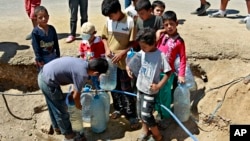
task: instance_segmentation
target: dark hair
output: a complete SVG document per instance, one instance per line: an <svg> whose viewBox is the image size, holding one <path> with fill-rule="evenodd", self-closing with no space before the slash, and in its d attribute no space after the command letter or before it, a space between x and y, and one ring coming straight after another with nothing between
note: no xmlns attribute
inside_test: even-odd
<svg viewBox="0 0 250 141"><path fill-rule="evenodd" d="M136 36L136 41L140 42L138 41L140 41L145 43L149 45L154 45L156 41L156 32L153 28L147 27L146 28L139 30Z"/></svg>
<svg viewBox="0 0 250 141"><path fill-rule="evenodd" d="M48 15L48 13L47 9L43 6L37 6L34 11L34 15L37 16L37 14L41 11L45 11Z"/></svg>
<svg viewBox="0 0 250 141"><path fill-rule="evenodd" d="M152 9L155 9L155 7L161 7L165 9L165 3L159 0L154 0L156 1L153 1L152 5Z"/></svg>
<svg viewBox="0 0 250 141"><path fill-rule="evenodd" d="M166 11L162 16L163 21L168 20L170 20L177 21L177 17L175 12L173 11Z"/></svg>
<svg viewBox="0 0 250 141"><path fill-rule="evenodd" d="M93 60L92 58L89 62L88 67L90 70L98 71L101 75L101 73L106 73L108 69L109 66L107 60L102 58L95 58Z"/></svg>
<svg viewBox="0 0 250 141"><path fill-rule="evenodd" d="M152 8L151 4L149 0L138 0L135 6L135 10L138 11L143 10L147 10L147 11Z"/></svg>
<svg viewBox="0 0 250 141"><path fill-rule="evenodd" d="M101 7L102 13L104 16L108 16L113 13L118 13L116 12L121 11L121 6L119 0L103 0Z"/></svg>

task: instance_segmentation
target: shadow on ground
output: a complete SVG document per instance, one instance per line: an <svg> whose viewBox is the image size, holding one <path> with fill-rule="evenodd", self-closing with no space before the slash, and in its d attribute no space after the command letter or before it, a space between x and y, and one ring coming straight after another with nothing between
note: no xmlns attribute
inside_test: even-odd
<svg viewBox="0 0 250 141"><path fill-rule="evenodd" d="M12 42L0 42L0 54L1 52L0 56L1 54L0 62L4 63L8 63L10 59L14 57L16 55L17 51L18 50L22 50L29 49L30 47L26 45L19 45L18 43ZM3 53L3 54L1 53L2 51Z"/></svg>

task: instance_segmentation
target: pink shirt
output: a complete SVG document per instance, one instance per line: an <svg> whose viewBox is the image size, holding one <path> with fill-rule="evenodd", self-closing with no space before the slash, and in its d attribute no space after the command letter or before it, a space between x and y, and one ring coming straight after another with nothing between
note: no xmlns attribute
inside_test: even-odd
<svg viewBox="0 0 250 141"><path fill-rule="evenodd" d="M176 36L172 37L168 37L168 35L162 34L158 42L157 47L160 51L164 53L169 63L173 73L174 71L175 73L175 65L174 67L175 59L179 56L180 58L180 64L178 76L185 77L186 60L185 45L184 40L177 34Z"/></svg>

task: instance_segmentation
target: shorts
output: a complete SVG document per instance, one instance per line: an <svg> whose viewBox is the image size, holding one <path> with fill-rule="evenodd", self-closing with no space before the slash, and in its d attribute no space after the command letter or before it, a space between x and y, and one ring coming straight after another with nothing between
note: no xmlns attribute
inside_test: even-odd
<svg viewBox="0 0 250 141"><path fill-rule="evenodd" d="M38 6L40 6L41 2L41 0L25 0L25 8L26 12L28 15L30 19L35 19L34 12L35 8Z"/></svg>

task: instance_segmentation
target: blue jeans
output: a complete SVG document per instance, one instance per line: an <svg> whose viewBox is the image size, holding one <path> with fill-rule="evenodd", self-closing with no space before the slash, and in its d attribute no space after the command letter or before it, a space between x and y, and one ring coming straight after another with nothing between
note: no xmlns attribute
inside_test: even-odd
<svg viewBox="0 0 250 141"><path fill-rule="evenodd" d="M62 93L60 86L54 87L49 86L44 82L42 74L42 70L41 70L38 76L38 83L39 87L43 93L44 94L47 105L53 128L59 128L62 134L66 135L70 134L74 133L73 132L70 120L70 116L68 112L67 111L67 106L65 102L66 95Z"/></svg>
<svg viewBox="0 0 250 141"><path fill-rule="evenodd" d="M81 25L86 22L88 21L88 0L68 0L68 2L70 10L70 35L76 36L77 19L78 17L78 7L80 7L81 24Z"/></svg>

